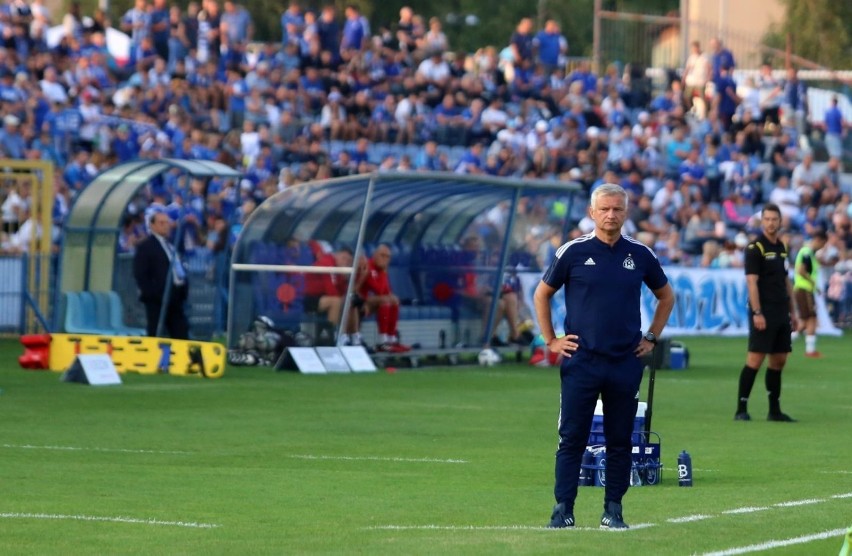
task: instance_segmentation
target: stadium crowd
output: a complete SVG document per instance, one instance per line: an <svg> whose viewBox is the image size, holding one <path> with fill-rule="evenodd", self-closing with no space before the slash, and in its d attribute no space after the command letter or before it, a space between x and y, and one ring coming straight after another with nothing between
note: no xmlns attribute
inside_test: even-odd
<svg viewBox="0 0 852 556"><path fill-rule="evenodd" d="M85 16L76 2L62 18L50 13L41 0L13 0L0 5L0 158L50 160L61 170L55 185L54 219L60 229L75 198L101 170L132 159L169 157L216 160L244 171L241 182L218 181L191 183L188 195L179 195L177 178L170 174L153 181L129 208L119 242L127 253L146 236L142 214L154 203L185 212L185 248L225 249L233 227L264 199L299 182L376 171L437 171L578 182L587 192L603 182L621 183L631 194L631 214L625 231L654 246L666 263L719 267L742 266L744 247L762 202L780 204L793 249L819 228L829 233L822 263L850 284L852 237L850 188L841 184L841 142L848 126L836 105L824 114L808 114L806 87L792 69L779 81L768 64L738 85L734 80L735 57L715 38L706 54L696 42L684 67L657 95L641 68L610 66L597 76L587 61L568 64L569 43L553 19L537 31L531 18L522 19L504 47L487 46L471 53L453 50L438 18L427 19L403 6L395 23L376 27L352 4L340 15L331 5L312 12L293 0L281 15L281 42L255 43L252 16L233 0L190 2L185 11L162 0L140 0L116 22L101 11ZM26 251L29 222L27 186L3 186L3 253ZM528 230L527 247L535 255L564 240L544 220ZM828 166L816 165L807 144L809 122L824 128L830 157ZM130 35L130 60L117 60L107 49L106 33L111 26ZM841 307L849 304L849 287L838 287ZM591 222L581 221L575 233L587 232ZM61 23L61 40L47 30Z"/></svg>

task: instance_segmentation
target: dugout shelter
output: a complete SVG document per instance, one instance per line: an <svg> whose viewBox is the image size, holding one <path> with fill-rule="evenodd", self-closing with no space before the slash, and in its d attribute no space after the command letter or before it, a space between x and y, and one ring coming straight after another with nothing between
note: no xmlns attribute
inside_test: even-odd
<svg viewBox="0 0 852 556"><path fill-rule="evenodd" d="M501 292L510 287L523 298L532 294L521 290L518 272L540 272L557 246L564 242L584 214L587 201L580 184L554 181L512 179L442 173L407 173L381 172L299 184L274 195L258 206L245 224L233 250L230 275L228 326L228 346L233 346L259 314L271 318L278 327L300 332L314 345L335 344L335 330L329 330L323 315L312 312L305 298L306 283L317 275L333 273L347 277L350 295L355 281L353 268L316 266L317 255L345 247L353 251L355 264L382 243L390 245L392 257L388 271L392 289L401 301L399 332L402 341L428 349L484 345L490 338L486 332L498 316L499 294L473 299L471 291ZM360 327L366 343L375 343L375 324L368 315ZM352 301L352 295L345 297L344 313ZM529 317L521 306L521 319Z"/></svg>
<svg viewBox="0 0 852 556"><path fill-rule="evenodd" d="M242 174L227 165L206 160L156 159L139 159L117 165L99 174L78 196L69 214L64 231L58 292L64 306L70 294L82 292L115 292L111 299L120 299L124 309L128 311L139 306L137 291L132 275L132 259L118 257L118 240L124 218L132 200L149 184L168 175L175 184L172 194L181 198L183 207L187 206L190 180L199 180L207 182L213 179L238 180ZM67 330L69 322L77 320L92 326L99 318L94 314L72 315L65 309L62 322L55 324L55 329ZM207 304L204 273L192 280L191 293L196 295L195 305ZM88 331L92 333L108 333L111 327L103 326ZM190 314L191 328L197 331L202 327L193 322ZM179 222L184 221L180 213ZM133 323L141 326L145 322Z"/></svg>

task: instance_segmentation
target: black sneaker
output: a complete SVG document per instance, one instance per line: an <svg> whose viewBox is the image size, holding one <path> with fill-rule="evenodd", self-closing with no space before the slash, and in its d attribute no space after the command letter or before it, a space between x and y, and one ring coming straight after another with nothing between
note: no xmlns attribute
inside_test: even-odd
<svg viewBox="0 0 852 556"><path fill-rule="evenodd" d="M600 523L600 527L603 529L626 529L630 527L624 522L622 514L622 505L614 502L605 503L605 510L602 515Z"/></svg>
<svg viewBox="0 0 852 556"><path fill-rule="evenodd" d="M777 413L769 413L767 417L767 421L784 422L797 422L797 420L784 413L779 412Z"/></svg>
<svg viewBox="0 0 852 556"><path fill-rule="evenodd" d="M748 421L752 420L748 412L742 411L744 412L737 412L735 415L734 420L737 421Z"/></svg>
<svg viewBox="0 0 852 556"><path fill-rule="evenodd" d="M561 528L574 527L575 523L574 516L572 513L566 511L564 503L555 504L548 528Z"/></svg>
<svg viewBox="0 0 852 556"><path fill-rule="evenodd" d="M490 346L495 347L507 347L510 345L509 344L505 342L497 336L492 336L491 340L490 341Z"/></svg>

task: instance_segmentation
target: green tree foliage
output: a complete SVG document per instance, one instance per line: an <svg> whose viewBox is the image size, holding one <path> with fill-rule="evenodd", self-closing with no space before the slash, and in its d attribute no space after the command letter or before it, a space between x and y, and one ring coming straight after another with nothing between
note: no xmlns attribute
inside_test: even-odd
<svg viewBox="0 0 852 556"><path fill-rule="evenodd" d="M783 0L787 10L785 20L765 39L769 45L784 49L788 33L792 41L792 53L833 69L848 69L852 52L852 3L847 1L827 0Z"/></svg>

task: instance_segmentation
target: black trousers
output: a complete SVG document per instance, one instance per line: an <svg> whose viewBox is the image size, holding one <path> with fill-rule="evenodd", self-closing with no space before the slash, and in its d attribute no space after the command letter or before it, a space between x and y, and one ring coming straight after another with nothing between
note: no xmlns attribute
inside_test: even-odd
<svg viewBox="0 0 852 556"><path fill-rule="evenodd" d="M189 339L189 324L184 309L184 303L182 299L181 301L172 301L167 305L163 326L164 337L176 339ZM146 312L146 332L148 336L157 337L157 326L159 321L161 310L161 302L149 302L144 304Z"/></svg>
<svg viewBox="0 0 852 556"><path fill-rule="evenodd" d="M579 350L573 357L564 360L561 369L561 406L558 429L559 443L556 455L554 495L557 503L565 503L568 509L572 510L577 493L582 456L587 445L597 399L600 394L604 409L604 433L606 441L606 472L605 501L620 503L629 486L632 458L632 435L643 368L641 359L633 355L615 359Z"/></svg>

